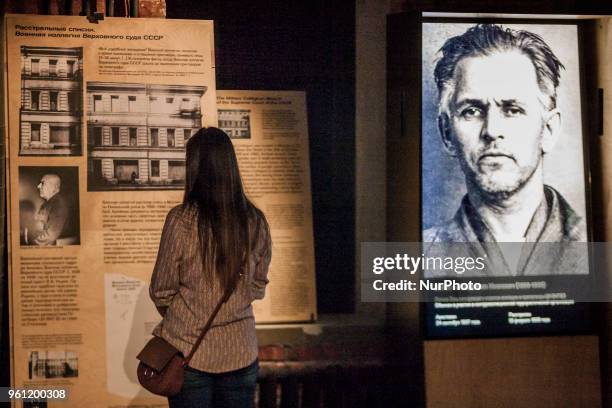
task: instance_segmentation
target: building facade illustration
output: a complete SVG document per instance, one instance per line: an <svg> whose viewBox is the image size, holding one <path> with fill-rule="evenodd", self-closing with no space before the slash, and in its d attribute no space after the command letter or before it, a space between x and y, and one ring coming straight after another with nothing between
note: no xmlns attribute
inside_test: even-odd
<svg viewBox="0 0 612 408"><path fill-rule="evenodd" d="M82 113L83 51L81 47L70 48L21 46L21 95L20 118L20 155L82 155Z"/></svg>
<svg viewBox="0 0 612 408"><path fill-rule="evenodd" d="M206 91L206 87L200 86L96 82L87 82L88 139L88 190L183 188L185 177L184 149L187 141L201 126L202 121L201 108L201 99Z"/></svg>
<svg viewBox="0 0 612 408"><path fill-rule="evenodd" d="M218 118L219 128L228 134L229 137L234 138L250 138L250 110L240 109L218 109Z"/></svg>

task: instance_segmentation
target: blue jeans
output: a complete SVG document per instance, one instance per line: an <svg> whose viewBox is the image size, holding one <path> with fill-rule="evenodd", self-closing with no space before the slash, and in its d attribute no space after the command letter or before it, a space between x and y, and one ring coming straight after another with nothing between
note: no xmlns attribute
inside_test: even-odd
<svg viewBox="0 0 612 408"><path fill-rule="evenodd" d="M197 370L190 367L185 368L184 382L180 392L175 396L168 398L170 408L206 408L211 407L252 408L254 404L254 395L256 386L258 367L258 360L255 360L252 364L244 368L224 373L209 373Z"/></svg>

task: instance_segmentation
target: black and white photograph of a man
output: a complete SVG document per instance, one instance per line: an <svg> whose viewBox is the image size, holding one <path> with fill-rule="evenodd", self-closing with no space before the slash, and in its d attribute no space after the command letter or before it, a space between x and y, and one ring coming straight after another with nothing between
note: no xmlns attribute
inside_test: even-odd
<svg viewBox="0 0 612 408"><path fill-rule="evenodd" d="M45 167L21 166L19 170L20 195L19 199L20 239L21 245L40 246L51 246L80 245L78 193L78 167Z"/></svg>
<svg viewBox="0 0 612 408"><path fill-rule="evenodd" d="M495 243L586 242L584 171L580 107L580 84L576 25L550 25L440 24L430 23L423 26L423 211L423 242L466 242ZM520 272L521 266L515 264L510 266L511 274ZM557 273L584 273L577 270Z"/></svg>

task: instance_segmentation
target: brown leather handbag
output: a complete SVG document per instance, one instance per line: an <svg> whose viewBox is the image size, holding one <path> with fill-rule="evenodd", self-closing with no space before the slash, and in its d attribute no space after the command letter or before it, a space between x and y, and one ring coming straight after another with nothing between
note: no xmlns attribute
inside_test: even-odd
<svg viewBox="0 0 612 408"><path fill-rule="evenodd" d="M201 343L223 303L227 301L231 295L236 284L234 284L224 295L215 307L201 333L186 359L181 352L161 337L154 336L145 346L141 352L136 357L140 362L137 368L137 376L140 383L147 390L155 394L168 397L174 396L180 392L184 378L184 367L188 365L195 352Z"/></svg>

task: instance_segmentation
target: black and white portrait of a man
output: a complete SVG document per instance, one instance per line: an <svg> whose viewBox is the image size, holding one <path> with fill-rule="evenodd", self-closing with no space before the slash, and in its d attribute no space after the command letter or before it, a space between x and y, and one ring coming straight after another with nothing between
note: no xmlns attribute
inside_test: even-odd
<svg viewBox="0 0 612 408"><path fill-rule="evenodd" d="M37 246L41 247L54 246L80 245L80 228L78 180L78 168L73 166L66 167L44 166L19 166L19 196L20 242L22 246Z"/></svg>
<svg viewBox="0 0 612 408"><path fill-rule="evenodd" d="M423 146L422 151L423 189L423 242L480 242L490 248L499 243L582 242L587 240L583 157L578 54L576 25L522 25L429 23L423 25ZM523 256L522 265L512 264L508 274L538 273L526 264L529 257ZM581 273L576 270L559 273Z"/></svg>

